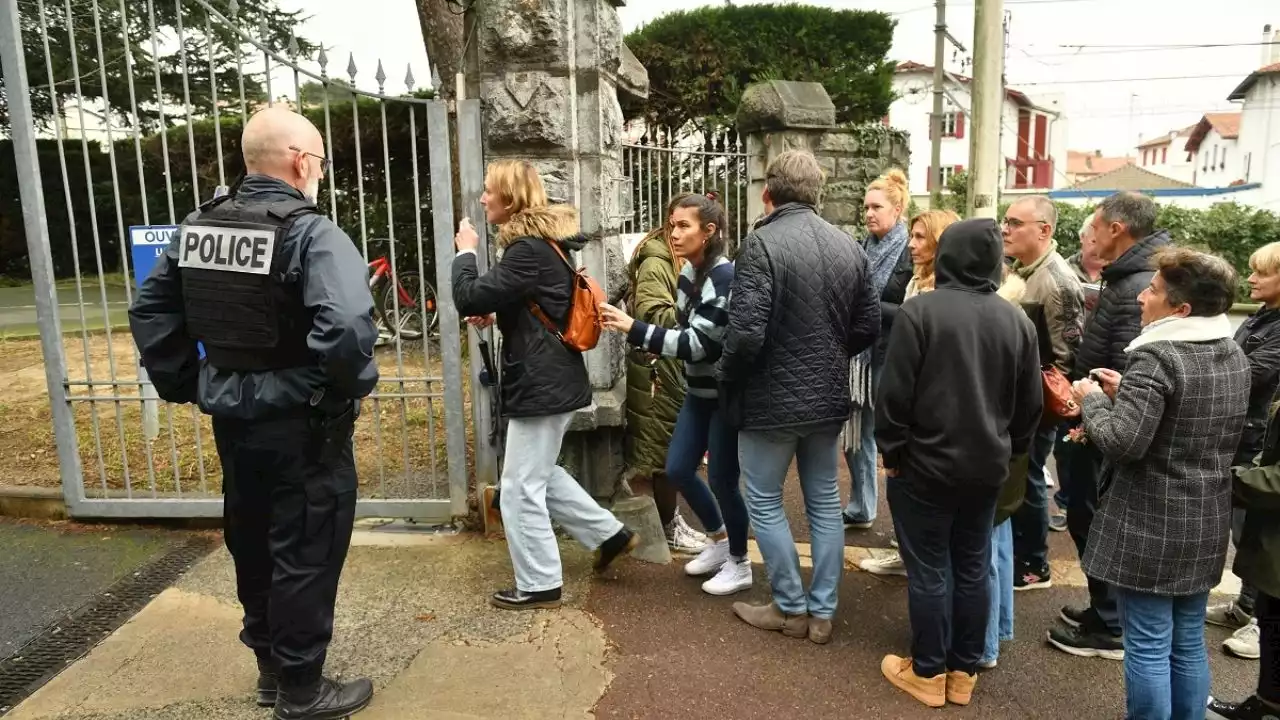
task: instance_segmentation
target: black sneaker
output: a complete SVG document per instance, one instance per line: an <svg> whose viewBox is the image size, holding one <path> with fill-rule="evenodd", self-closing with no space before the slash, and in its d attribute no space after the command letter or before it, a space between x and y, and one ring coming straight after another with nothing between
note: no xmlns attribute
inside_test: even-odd
<svg viewBox="0 0 1280 720"><path fill-rule="evenodd" d="M259 674L256 687L257 705L261 707L274 707L277 701L279 686L279 677L277 671L265 664L259 661Z"/></svg>
<svg viewBox="0 0 1280 720"><path fill-rule="evenodd" d="M1067 522L1067 517L1066 513L1058 513L1051 516L1049 520L1049 530L1057 532L1067 532L1069 529Z"/></svg>
<svg viewBox="0 0 1280 720"><path fill-rule="evenodd" d="M853 529L859 530L870 529L873 525L873 521L869 520L855 518L845 512L842 512L843 529L847 531Z"/></svg>
<svg viewBox="0 0 1280 720"><path fill-rule="evenodd" d="M1079 628L1088 623L1092 627L1097 627L1101 625L1101 621L1096 612L1091 606L1080 607L1067 605L1061 608L1059 617L1067 625L1074 628Z"/></svg>
<svg viewBox="0 0 1280 720"><path fill-rule="evenodd" d="M624 527L603 543L598 550L594 567L595 572L599 573L605 571L613 561L621 555L631 552L639 545L640 539L639 535Z"/></svg>
<svg viewBox="0 0 1280 720"><path fill-rule="evenodd" d="M1103 631L1095 631L1084 625L1083 627L1054 628L1048 632L1047 640L1049 644L1066 653L1080 657L1097 657L1119 661L1124 659L1124 651L1122 638Z"/></svg>
<svg viewBox="0 0 1280 720"><path fill-rule="evenodd" d="M362 678L346 683L342 683L322 677L318 682L306 687L281 687L273 715L278 720L342 720L364 709L372 699L373 687L371 680Z"/></svg>
<svg viewBox="0 0 1280 720"><path fill-rule="evenodd" d="M500 591L493 594L490 599L490 604L497 608L510 610L545 609L552 609L561 607L562 589L558 587L549 590L534 592L525 592L514 588Z"/></svg>
<svg viewBox="0 0 1280 720"><path fill-rule="evenodd" d="M1021 565L1019 573L1014 577L1014 591L1022 591L1052 588L1052 581L1049 567L1033 568L1027 565Z"/></svg>
<svg viewBox="0 0 1280 720"><path fill-rule="evenodd" d="M1280 720L1280 711L1269 706L1254 695L1239 703L1227 703L1211 698L1208 702L1206 720Z"/></svg>

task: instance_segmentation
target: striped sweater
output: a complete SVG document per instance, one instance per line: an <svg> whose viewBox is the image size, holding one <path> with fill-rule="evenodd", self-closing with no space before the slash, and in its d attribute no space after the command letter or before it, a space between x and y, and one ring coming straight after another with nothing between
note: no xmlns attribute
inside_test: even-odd
<svg viewBox="0 0 1280 720"><path fill-rule="evenodd" d="M678 329L667 329L636 320L628 334L628 343L653 354L684 360L689 394L705 398L715 398L718 394L714 372L727 330L729 297L734 275L733 263L722 256L716 261L699 290L694 285L696 271L691 263L683 263L677 286Z"/></svg>

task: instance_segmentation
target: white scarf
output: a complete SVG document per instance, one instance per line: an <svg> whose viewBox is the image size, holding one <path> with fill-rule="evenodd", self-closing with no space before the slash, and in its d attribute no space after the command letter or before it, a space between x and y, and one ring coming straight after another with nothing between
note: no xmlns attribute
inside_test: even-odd
<svg viewBox="0 0 1280 720"><path fill-rule="evenodd" d="M1154 322L1144 327L1139 335L1125 348L1125 352L1130 352L1139 347L1159 341L1204 342L1230 338L1234 335L1227 314L1221 314L1213 317L1168 317Z"/></svg>

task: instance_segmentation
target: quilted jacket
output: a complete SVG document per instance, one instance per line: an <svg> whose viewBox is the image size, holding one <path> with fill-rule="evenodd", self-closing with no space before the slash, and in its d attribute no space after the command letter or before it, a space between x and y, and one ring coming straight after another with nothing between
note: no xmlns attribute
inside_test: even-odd
<svg viewBox="0 0 1280 720"><path fill-rule="evenodd" d="M1249 407L1240 444L1233 462L1238 465L1249 465L1262 449L1268 422L1270 404L1280 384L1280 310L1264 307L1249 317L1236 331L1234 339L1246 354L1250 364L1251 386Z"/></svg>
<svg viewBox="0 0 1280 720"><path fill-rule="evenodd" d="M850 414L849 359L874 344L880 328L880 306L872 285L866 254L848 235L819 217L812 206L795 203L776 208L744 239L736 261L728 330L717 371L726 418L742 429L759 430L844 422Z"/></svg>
<svg viewBox="0 0 1280 720"><path fill-rule="evenodd" d="M1099 296L1097 304L1089 318L1076 357L1073 379L1084 378L1092 369L1107 368L1123 372L1126 364L1125 348L1141 331L1141 308L1136 298L1149 284L1154 274L1151 264L1152 256L1160 249L1171 243L1168 231L1160 230L1138 242L1115 261L1103 269L1101 279L1104 284Z"/></svg>

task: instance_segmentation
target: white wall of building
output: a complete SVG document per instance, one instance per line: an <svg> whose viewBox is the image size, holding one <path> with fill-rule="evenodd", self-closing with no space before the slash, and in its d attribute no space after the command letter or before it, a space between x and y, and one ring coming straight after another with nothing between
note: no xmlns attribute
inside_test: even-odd
<svg viewBox="0 0 1280 720"><path fill-rule="evenodd" d="M1223 187L1243 178L1243 163L1237 138L1227 139L1222 137L1216 128L1210 128L1204 137L1193 160L1194 184L1203 187Z"/></svg>
<svg viewBox="0 0 1280 720"><path fill-rule="evenodd" d="M1261 182L1263 186L1261 206L1280 212L1280 75L1273 74L1258 78L1246 96L1243 104L1238 152L1243 173L1247 162L1248 182Z"/></svg>
<svg viewBox="0 0 1280 720"><path fill-rule="evenodd" d="M1174 135L1167 143L1136 149L1136 164L1144 169L1157 174L1192 184L1194 179L1194 163L1189 159L1185 147L1187 136Z"/></svg>

